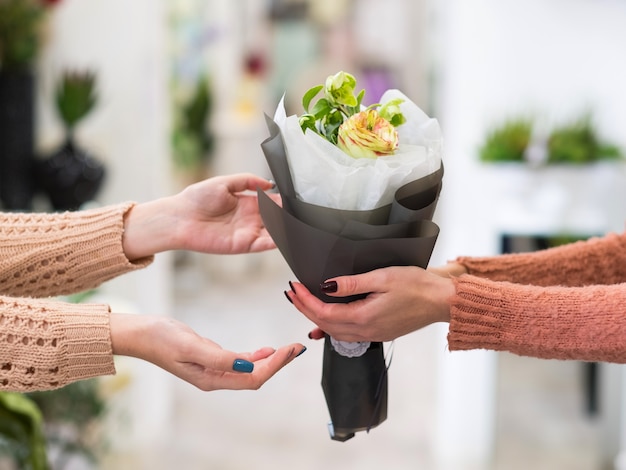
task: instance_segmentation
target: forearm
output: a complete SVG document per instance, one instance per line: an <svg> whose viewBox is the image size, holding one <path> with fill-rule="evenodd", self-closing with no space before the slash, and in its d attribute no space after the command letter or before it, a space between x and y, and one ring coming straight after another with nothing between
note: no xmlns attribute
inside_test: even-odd
<svg viewBox="0 0 626 470"><path fill-rule="evenodd" d="M610 234L605 237L593 239L535 252L502 255L491 257L460 257L455 261L464 266L469 274L498 281L509 281L515 283L545 286L560 285L573 287L596 284L615 284L626 282L626 232L620 235Z"/></svg>
<svg viewBox="0 0 626 470"><path fill-rule="evenodd" d="M123 251L122 236L124 232L124 216L134 204L126 203L86 211L68 212L60 214L1 214L0 229L2 240L0 247L0 293L23 297L45 297L73 293L91 289L114 277L146 266L152 259L146 258L131 263Z"/></svg>
<svg viewBox="0 0 626 470"><path fill-rule="evenodd" d="M109 328L109 315L108 306L96 304L76 304L47 300L0 297L0 317L3 321L0 330L0 389L25 392L58 388L78 380L115 373Z"/></svg>
<svg viewBox="0 0 626 470"><path fill-rule="evenodd" d="M485 349L510 352L521 355L550 359L569 359L626 363L626 288L626 284L570 288L564 287L540 287L497 282L466 275L455 279L456 294L451 300L451 314L448 341L450 350Z"/></svg>

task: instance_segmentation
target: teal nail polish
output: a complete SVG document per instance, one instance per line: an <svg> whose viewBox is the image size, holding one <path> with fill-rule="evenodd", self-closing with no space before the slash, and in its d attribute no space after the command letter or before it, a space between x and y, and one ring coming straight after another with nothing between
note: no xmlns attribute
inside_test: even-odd
<svg viewBox="0 0 626 470"><path fill-rule="evenodd" d="M251 373L252 372L254 368L254 364L252 362L242 359L236 359L233 363L232 369L237 372L247 373Z"/></svg>

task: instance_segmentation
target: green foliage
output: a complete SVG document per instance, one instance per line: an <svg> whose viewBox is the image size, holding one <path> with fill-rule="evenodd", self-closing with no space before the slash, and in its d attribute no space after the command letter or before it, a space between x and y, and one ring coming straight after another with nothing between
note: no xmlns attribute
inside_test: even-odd
<svg viewBox="0 0 626 470"><path fill-rule="evenodd" d="M7 455L11 457L20 470L48 470L49 468L46 452L46 440L44 436L42 415L36 403L25 395L11 392L0 392L0 455Z"/></svg>
<svg viewBox="0 0 626 470"><path fill-rule="evenodd" d="M606 159L616 159L621 157L621 152L617 147L600 141L596 131L591 122L590 117L586 117L563 126L556 129L552 132L548 140L548 163L568 163L581 164Z"/></svg>
<svg viewBox="0 0 626 470"><path fill-rule="evenodd" d="M41 23L45 12L45 6L40 0L0 0L0 68L25 68L31 65L39 51Z"/></svg>
<svg viewBox="0 0 626 470"><path fill-rule="evenodd" d="M214 147L214 137L207 127L213 106L213 101L207 77L201 77L195 85L192 96L176 110L173 138L174 158L178 166L182 168L193 168L210 157Z"/></svg>
<svg viewBox="0 0 626 470"><path fill-rule="evenodd" d="M524 161L524 153L529 144L532 130L532 123L530 119L513 119L506 122L499 127L489 132L483 145L480 150L480 159L485 162L520 162Z"/></svg>
<svg viewBox="0 0 626 470"><path fill-rule="evenodd" d="M567 124L554 128L548 136L546 143L546 164L581 164L590 163L602 160L622 158L623 154L617 146L602 141L597 130L588 115ZM508 121L488 133L484 142L479 151L480 161L491 163L506 162L525 162L525 152L530 143L534 124L532 120L527 118L516 118Z"/></svg>
<svg viewBox="0 0 626 470"><path fill-rule="evenodd" d="M361 105L366 90L362 90L355 96L356 79L350 74L342 71L328 77L324 85L317 85L306 91L302 99L302 105L305 113L299 116L299 123L304 133L308 129L319 134L333 144L337 144L339 128L345 120L361 111ZM378 103L370 105L366 109L378 109L382 118L387 120L392 125L396 127L404 123L406 119L401 112L399 106L403 100L399 99L394 99L382 105ZM311 106L315 98L321 91L324 95Z"/></svg>
<svg viewBox="0 0 626 470"><path fill-rule="evenodd" d="M95 430L94 424L105 415L107 410L105 402L100 392L97 379L90 379L71 383L61 388L48 391L40 391L29 393L28 396L39 408L46 424L46 432L48 443L56 445L60 452L55 468L61 468L60 461L68 460L71 455L81 455L93 462L97 461L97 454L103 443L93 433L87 432ZM58 432L61 428L64 432Z"/></svg>
<svg viewBox="0 0 626 470"><path fill-rule="evenodd" d="M95 89L96 83L96 74L92 71L65 71L56 90L56 105L60 116L68 130L72 130L80 120L82 120L93 108L97 101Z"/></svg>

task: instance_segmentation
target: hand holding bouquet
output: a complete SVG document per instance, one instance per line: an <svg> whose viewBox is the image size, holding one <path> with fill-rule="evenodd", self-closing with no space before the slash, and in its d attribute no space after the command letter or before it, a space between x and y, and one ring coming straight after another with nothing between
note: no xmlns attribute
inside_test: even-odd
<svg viewBox="0 0 626 470"><path fill-rule="evenodd" d="M355 299L330 297L321 292L320 284L330 277L360 273L392 265L412 265L427 267L439 230L431 220L441 188L443 169L441 160L442 142L439 125L398 90L388 90L377 104L365 108L361 104L365 90L355 95L356 81L349 73L339 72L305 94L303 100L304 114L287 117L281 102L272 121L267 119L271 136L261 145L283 201L282 209L260 190L259 195L260 210L266 227L295 275L313 293L326 302L347 302ZM342 343L326 337L322 383L331 419L331 438L342 441L352 438L355 432L372 429L387 418L387 372L382 343ZM324 96L313 103L321 91Z"/></svg>

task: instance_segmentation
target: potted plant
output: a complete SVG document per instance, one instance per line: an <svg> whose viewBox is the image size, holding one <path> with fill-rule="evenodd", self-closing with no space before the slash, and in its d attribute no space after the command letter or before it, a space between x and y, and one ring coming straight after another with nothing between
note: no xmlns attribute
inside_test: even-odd
<svg viewBox="0 0 626 470"><path fill-rule="evenodd" d="M105 169L103 164L76 143L75 134L76 127L92 110L97 102L96 89L96 76L94 71L67 71L63 73L58 85L55 97L57 110L65 128L65 140L61 147L49 157L36 163L35 174L38 186L49 198L53 208L58 211L79 209L84 203L92 201L102 186L105 175Z"/></svg>
<svg viewBox="0 0 626 470"><path fill-rule="evenodd" d="M620 148L604 139L588 113L557 125L545 132L538 132L534 120L523 117L509 120L489 131L479 150L479 159L484 164L481 176L486 178L484 187L490 187L490 199L497 201L500 209L496 209L498 224L507 226L509 230L534 230L549 233L564 232L601 233L611 227L615 203L624 184L624 154Z"/></svg>

